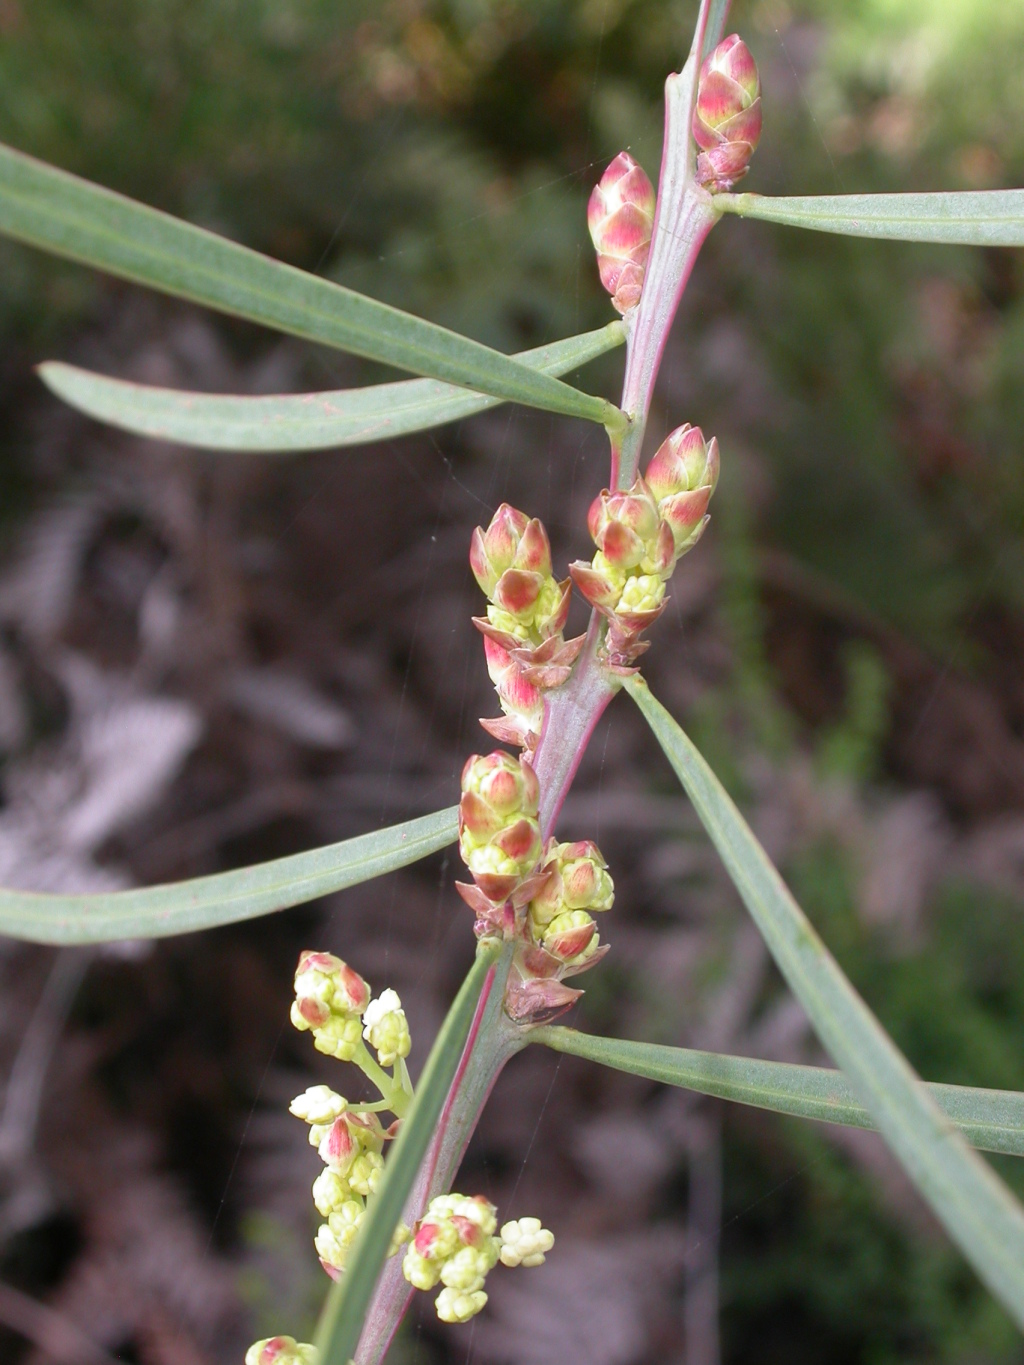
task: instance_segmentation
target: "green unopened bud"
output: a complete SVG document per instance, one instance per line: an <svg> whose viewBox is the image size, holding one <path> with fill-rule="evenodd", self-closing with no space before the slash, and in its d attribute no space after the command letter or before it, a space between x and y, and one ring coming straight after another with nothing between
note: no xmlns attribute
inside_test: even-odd
<svg viewBox="0 0 1024 1365"><path fill-rule="evenodd" d="M374 1152L363 1152L354 1161L346 1177L353 1191L364 1198L376 1192L383 1176L384 1161L381 1154Z"/></svg>
<svg viewBox="0 0 1024 1365"><path fill-rule="evenodd" d="M449 1288L444 1288L435 1302L437 1314L440 1320L450 1324L463 1323L469 1320L483 1309L487 1302L488 1296L484 1291L465 1292Z"/></svg>
<svg viewBox="0 0 1024 1365"><path fill-rule="evenodd" d="M501 1245L500 1258L503 1265L510 1267L524 1266L528 1268L544 1264L546 1253L552 1249L555 1240L553 1234L542 1226L540 1219L529 1217L508 1222L501 1227L500 1234Z"/></svg>
<svg viewBox="0 0 1024 1365"><path fill-rule="evenodd" d="M463 1246L441 1266L440 1281L447 1287L464 1292L473 1292L481 1289L489 1272L497 1262L499 1251L497 1239L489 1236L481 1247Z"/></svg>
<svg viewBox="0 0 1024 1365"><path fill-rule="evenodd" d="M752 54L737 34L723 40L704 61L699 74L698 92L692 125L693 135L702 151L697 159L696 172L698 181L713 191L727 191L745 175L761 134L762 120L759 75Z"/></svg>
<svg viewBox="0 0 1024 1365"><path fill-rule="evenodd" d="M719 453L716 439L706 442L700 429L685 424L667 437L649 464L646 480L658 502L659 512L672 529L677 557L695 544L705 526L707 506L717 484L719 472Z"/></svg>
<svg viewBox="0 0 1024 1365"><path fill-rule="evenodd" d="M331 1213L339 1211L345 1203L353 1199L353 1191L348 1181L336 1172L327 1167L317 1178L312 1187L314 1205L323 1218L327 1218Z"/></svg>
<svg viewBox="0 0 1024 1365"><path fill-rule="evenodd" d="M319 1051L340 1061L352 1061L362 1045L362 1025L359 1017L332 1016L323 1026L313 1030L314 1047Z"/></svg>
<svg viewBox="0 0 1024 1365"><path fill-rule="evenodd" d="M386 989L379 997L368 1004L363 1016L363 1035L377 1051L380 1065L386 1067L393 1066L398 1059L407 1057L411 1049L411 1038L407 1020L398 995L393 989Z"/></svg>
<svg viewBox="0 0 1024 1365"><path fill-rule="evenodd" d="M460 808L460 852L481 890L492 900L505 900L519 881L533 869L542 850L537 819L539 788L533 769L525 757L518 760L503 752L497 751L486 757L474 756L467 763L463 772Z"/></svg>
<svg viewBox="0 0 1024 1365"><path fill-rule="evenodd" d="M643 613L657 610L662 604L665 594L665 583L659 576L645 574L629 577L616 607L619 613Z"/></svg>
<svg viewBox="0 0 1024 1365"><path fill-rule="evenodd" d="M318 1353L314 1345L306 1343L299 1343L291 1336L276 1336L255 1343L246 1351L245 1365L317 1365Z"/></svg>
<svg viewBox="0 0 1024 1365"><path fill-rule="evenodd" d="M326 1223L320 1226L314 1240L314 1245L321 1262L338 1271L344 1270L349 1253L365 1214L365 1207L360 1201L350 1200L329 1215Z"/></svg>

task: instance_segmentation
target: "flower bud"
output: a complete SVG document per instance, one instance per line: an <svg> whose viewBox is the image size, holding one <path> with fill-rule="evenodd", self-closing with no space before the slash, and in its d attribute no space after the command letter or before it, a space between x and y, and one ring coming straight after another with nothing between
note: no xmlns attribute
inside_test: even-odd
<svg viewBox="0 0 1024 1365"><path fill-rule="evenodd" d="M624 587L617 606L617 612L622 615L646 614L658 611L662 604L665 594L665 582L654 573L629 577Z"/></svg>
<svg viewBox="0 0 1024 1365"><path fill-rule="evenodd" d="M592 192L588 206L588 226L596 251L601 282L612 296L613 305L621 313L625 313L639 301L651 239L656 200L654 189L647 175L628 153L622 152L611 163Z"/></svg>
<svg viewBox="0 0 1024 1365"><path fill-rule="evenodd" d="M333 1015L323 1027L313 1029L313 1038L314 1046L318 1051L341 1061L352 1061L362 1045L361 1028L361 1021L358 1015L347 1017ZM295 1022L293 1012L292 1021Z"/></svg>
<svg viewBox="0 0 1024 1365"><path fill-rule="evenodd" d="M712 191L727 191L745 175L761 134L762 120L759 75L752 54L737 34L733 34L718 45L702 64L692 126L694 138L701 149L696 168L698 181Z"/></svg>
<svg viewBox="0 0 1024 1365"><path fill-rule="evenodd" d="M501 1244L500 1259L503 1264L510 1267L522 1266L533 1267L544 1263L546 1254L554 1245L554 1235L542 1226L540 1219L528 1217L508 1222L501 1227L500 1234Z"/></svg>
<svg viewBox="0 0 1024 1365"><path fill-rule="evenodd" d="M370 997L370 989L366 982L343 961L332 954L307 951L301 952L295 978L296 997L291 1014L293 1024L301 1030L322 1028L333 1017L341 1018L361 1015Z"/></svg>
<svg viewBox="0 0 1024 1365"><path fill-rule="evenodd" d="M706 443L700 429L685 424L669 435L651 460L645 478L658 504L660 514L671 527L677 556L684 553L696 543L706 522L706 509L717 484L719 473L719 456L717 442L714 438Z"/></svg>
<svg viewBox="0 0 1024 1365"><path fill-rule="evenodd" d="M291 1336L277 1336L256 1342L246 1352L245 1365L316 1365L318 1353L313 1344L299 1343Z"/></svg>
<svg viewBox="0 0 1024 1365"><path fill-rule="evenodd" d="M345 1203L352 1199L353 1193L347 1180L328 1167L317 1178L312 1187L314 1205L322 1217L326 1218L333 1212L339 1211Z"/></svg>
<svg viewBox="0 0 1024 1365"><path fill-rule="evenodd" d="M481 1311L487 1302L488 1296L484 1291L466 1292L445 1288L440 1293L435 1304L438 1317L444 1322L453 1324L466 1322Z"/></svg>
<svg viewBox="0 0 1024 1365"><path fill-rule="evenodd" d="M393 1066L398 1059L408 1057L411 1047L411 1037L405 1013L401 1006L400 998L394 990L386 989L379 998L369 1001L363 1016L363 1035L377 1051L380 1066Z"/></svg>
<svg viewBox="0 0 1024 1365"><path fill-rule="evenodd" d="M614 886L602 854L594 843L587 841L560 844L551 840L540 873L546 878L529 905L530 922L538 938L545 927L565 911L584 910L595 912L610 909L614 899Z"/></svg>
<svg viewBox="0 0 1024 1365"><path fill-rule="evenodd" d="M503 502L494 514L486 531L478 526L473 533L470 552L470 565L479 585L488 598L492 598L496 587L505 572L513 568L546 574L551 574L550 549L542 523Z"/></svg>
<svg viewBox="0 0 1024 1365"><path fill-rule="evenodd" d="M448 1288L468 1293L481 1290L488 1274L498 1260L498 1240L490 1236L483 1246L463 1246L451 1257L444 1262L440 1272L441 1282Z"/></svg>
<svg viewBox="0 0 1024 1365"><path fill-rule="evenodd" d="M349 1102L325 1085L316 1085L309 1088L290 1103L289 1113L311 1124L317 1125L330 1124L347 1110Z"/></svg>
<svg viewBox="0 0 1024 1365"><path fill-rule="evenodd" d="M602 491L592 504L588 516L588 527L595 543L611 566L626 571L641 568L648 572L654 571L654 562L660 562L658 545L661 517L653 495L642 479L638 479L629 491Z"/></svg>
<svg viewBox="0 0 1024 1365"><path fill-rule="evenodd" d="M561 962L570 965L578 965L598 950L598 936L594 919L584 910L564 911L555 917L543 932L540 944L546 951Z"/></svg>
<svg viewBox="0 0 1024 1365"><path fill-rule="evenodd" d="M336 1271L344 1270L348 1255L365 1214L365 1206L361 1201L351 1200L329 1215L327 1222L321 1225L314 1239L314 1246L323 1265Z"/></svg>
<svg viewBox="0 0 1024 1365"><path fill-rule="evenodd" d="M539 788L532 766L523 758L517 760L500 750L486 757L473 756L463 770L460 810L460 852L480 888L488 898L497 901L504 900L536 864L542 847L537 820Z"/></svg>

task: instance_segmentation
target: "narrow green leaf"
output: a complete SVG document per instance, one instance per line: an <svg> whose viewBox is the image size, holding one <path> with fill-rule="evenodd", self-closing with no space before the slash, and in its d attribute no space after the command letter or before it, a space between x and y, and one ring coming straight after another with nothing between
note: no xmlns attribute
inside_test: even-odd
<svg viewBox="0 0 1024 1365"><path fill-rule="evenodd" d="M247 920L303 903L404 867L452 843L457 835L457 807L313 850L242 869L171 884L105 893L79 894L46 894L0 889L0 934L37 943L80 944L135 938L160 938Z"/></svg>
<svg viewBox="0 0 1024 1365"><path fill-rule="evenodd" d="M415 1098L386 1161L383 1178L354 1244L345 1273L328 1295L316 1334L320 1365L348 1365L357 1345L371 1297L397 1225L441 1115L471 1029L478 1003L502 946L493 940L479 944L476 958L436 1038L416 1088Z"/></svg>
<svg viewBox="0 0 1024 1365"><path fill-rule="evenodd" d="M730 6L730 0L711 0L701 55L702 61L723 39L725 26Z"/></svg>
<svg viewBox="0 0 1024 1365"><path fill-rule="evenodd" d="M504 401L432 379L418 379L338 391L274 396L228 396L180 391L121 381L60 362L48 362L38 367L41 378L58 397L94 418L141 435L211 449L276 452L332 448L384 440L459 420ZM601 329L521 353L516 359L543 374L564 374L622 343L626 333L617 320Z"/></svg>
<svg viewBox="0 0 1024 1365"><path fill-rule="evenodd" d="M159 290L320 343L501 398L621 428L625 420L612 404L578 390L463 336L278 261L0 145L0 231L23 242Z"/></svg>
<svg viewBox="0 0 1024 1365"><path fill-rule="evenodd" d="M533 1030L528 1039L563 1053L581 1057L618 1070L707 1095L797 1117L868 1129L877 1127L866 1110L841 1072L817 1067L767 1061L647 1043L597 1037L559 1026L548 1026ZM931 1083L926 1088L946 1115L975 1147L1003 1154L1024 1156L1024 1093Z"/></svg>
<svg viewBox="0 0 1024 1365"><path fill-rule="evenodd" d="M773 198L752 193L714 196L714 208L746 217L835 234L910 241L987 246L1024 246L1024 189L990 191L872 194Z"/></svg>
<svg viewBox="0 0 1024 1365"><path fill-rule="evenodd" d="M855 1093L928 1203L984 1281L1020 1326L1024 1328L1024 1210L1008 1189L956 1131L839 968L717 778L680 727L650 693L644 681L636 675L625 684L660 743L780 969L831 1055L849 1078Z"/></svg>

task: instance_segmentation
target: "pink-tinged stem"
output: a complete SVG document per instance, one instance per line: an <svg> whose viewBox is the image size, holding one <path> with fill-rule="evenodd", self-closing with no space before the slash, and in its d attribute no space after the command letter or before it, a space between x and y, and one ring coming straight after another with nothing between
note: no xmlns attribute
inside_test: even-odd
<svg viewBox="0 0 1024 1365"><path fill-rule="evenodd" d="M432 1198L450 1190L481 1111L504 1065L527 1041L525 1034L510 1021L503 1011L503 999L512 950L510 944L486 979L456 1076L433 1138L407 1202L404 1217L410 1226L421 1216ZM355 1358L359 1365L380 1365L415 1292L402 1275L402 1253L386 1261L363 1328Z"/></svg>
<svg viewBox="0 0 1024 1365"><path fill-rule="evenodd" d="M694 182L694 147L691 130L698 71L709 5L703 4L691 54L681 74L671 74L666 81L665 140L651 245L641 297L634 316L627 323L627 358L621 407L630 420L620 444L612 443L611 486L628 489L636 478L646 424L658 369L677 309L704 240L720 215L714 208L709 193Z"/></svg>
<svg viewBox="0 0 1024 1365"><path fill-rule="evenodd" d="M544 723L534 759L534 767L540 786L539 817L542 837L546 840L551 832L592 734L606 707L621 685L620 681L600 663L598 652L603 632L603 618L595 611L592 615L585 645L570 680L550 695L545 704Z"/></svg>

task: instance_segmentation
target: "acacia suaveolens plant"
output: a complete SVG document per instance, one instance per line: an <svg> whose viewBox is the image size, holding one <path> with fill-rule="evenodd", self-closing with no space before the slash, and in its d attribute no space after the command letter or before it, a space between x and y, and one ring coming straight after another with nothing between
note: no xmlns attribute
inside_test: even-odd
<svg viewBox="0 0 1024 1365"><path fill-rule="evenodd" d="M462 1155L496 1076L513 1053L534 1042L672 1085L799 1116L879 1129L929 1205L991 1291L1024 1329L1024 1209L974 1149L1024 1155L1024 1094L922 1084L842 973L710 768L644 683L637 666L676 564L701 536L718 474L718 446L693 425L678 426L639 475L648 409L668 331L705 237L725 212L835 234L994 246L1024 246L1024 191L780 198L734 193L761 135L761 85L751 53L736 35L723 39L728 0L703 0L687 62L666 81L665 139L658 191L626 153L616 157L593 192L588 215L601 275L622 321L512 357L116 195L6 148L0 148L0 230L19 240L181 297L422 376L346 392L256 398L187 394L121 382L54 362L39 371L51 390L90 415L133 432L220 450L289 451L352 445L427 429L508 400L599 423L609 433L610 485L593 500L588 523L597 551L558 580L542 523L504 504L474 536L469 559L489 606L476 622L503 713L484 727L519 755L502 750L467 759L459 807L291 858L174 885L100 895L56 896L0 891L0 932L38 942L64 944L177 934L273 912L402 867L458 839L471 879L458 890L473 912L478 955L436 1038L414 1089L405 1063L412 1043L399 998L388 989L375 999L357 971L328 953L302 954L292 1018L321 1051L359 1066L381 1091L378 1102L353 1106L329 1087L315 1086L292 1103L325 1162L313 1198L324 1219L315 1248L334 1282L312 1345L282 1335L253 1345L249 1365L378 1363L415 1291L439 1289L438 1313L463 1321L485 1302L484 1280L495 1265L540 1265L554 1238L532 1217L499 1223L488 1201L451 1192ZM568 982L603 957L594 914L611 908L613 882L595 844L554 839L559 812L598 718L622 689L646 717L786 980L839 1068L837 1072L588 1036L551 1022L580 995ZM582 392L558 378L623 342L627 360L620 404ZM586 635L567 641L562 633L573 586L593 607Z"/></svg>

